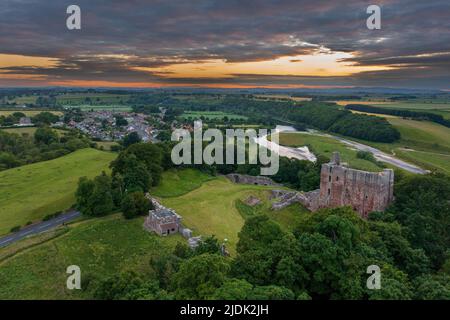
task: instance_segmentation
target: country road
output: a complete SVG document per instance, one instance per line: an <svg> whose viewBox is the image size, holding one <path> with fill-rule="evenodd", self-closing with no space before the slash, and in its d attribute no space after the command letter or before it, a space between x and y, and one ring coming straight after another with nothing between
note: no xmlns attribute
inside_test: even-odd
<svg viewBox="0 0 450 320"><path fill-rule="evenodd" d="M19 231L0 238L0 248L9 245L27 237L31 235L35 235L52 229L57 227L63 224L71 221L81 216L81 213L77 211L72 211L67 213L66 213L47 221L28 226L23 229Z"/></svg>

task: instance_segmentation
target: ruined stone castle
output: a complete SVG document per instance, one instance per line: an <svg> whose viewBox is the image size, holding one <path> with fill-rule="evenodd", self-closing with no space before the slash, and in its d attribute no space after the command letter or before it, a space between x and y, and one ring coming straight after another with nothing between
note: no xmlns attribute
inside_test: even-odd
<svg viewBox="0 0 450 320"><path fill-rule="evenodd" d="M350 206L364 218L367 218L368 214L373 211L384 211L393 200L394 171L390 169L386 169L381 172L368 172L349 168L341 163L339 153L335 152L330 163L322 164L321 173L320 189L305 193L274 190L273 192L280 201L273 203L272 208L278 210L294 202L299 202L311 211L315 211L322 208L331 208L343 206Z"/></svg>
<svg viewBox="0 0 450 320"><path fill-rule="evenodd" d="M368 172L349 168L341 164L339 153L335 152L330 163L323 164L321 170L321 177L320 190L318 198L318 208L346 206L350 206L364 218L372 211L384 211L393 199L394 173L392 169L386 169L381 172Z"/></svg>

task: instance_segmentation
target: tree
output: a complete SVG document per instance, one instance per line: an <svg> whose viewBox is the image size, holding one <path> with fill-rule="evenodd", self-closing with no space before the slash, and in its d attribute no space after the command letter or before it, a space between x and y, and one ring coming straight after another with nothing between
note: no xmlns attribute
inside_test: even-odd
<svg viewBox="0 0 450 320"><path fill-rule="evenodd" d="M130 192L137 191L147 192L152 184L152 178L148 171L143 162L138 161L134 156L135 155L130 155L125 161L126 165L123 172L123 179L125 190L126 192Z"/></svg>
<svg viewBox="0 0 450 320"><path fill-rule="evenodd" d="M116 126L124 126L128 125L128 122L123 116L119 115L115 115L115 120L116 120L115 122Z"/></svg>
<svg viewBox="0 0 450 320"><path fill-rule="evenodd" d="M49 125L58 121L59 121L59 116L56 115L50 112L42 112L31 118L33 119L31 119L33 123L39 126L45 125Z"/></svg>
<svg viewBox="0 0 450 320"><path fill-rule="evenodd" d="M95 299L106 300L136 300L140 299L144 300L167 300L173 298L160 288L156 280L146 280L134 271L127 271L109 277L101 281L94 290L93 295Z"/></svg>
<svg viewBox="0 0 450 320"><path fill-rule="evenodd" d="M131 132L130 134L126 135L123 139L123 146L126 148L133 144L141 142L142 139L141 138L138 134L137 132Z"/></svg>
<svg viewBox="0 0 450 320"><path fill-rule="evenodd" d="M439 274L434 276L430 275L426 275L415 279L414 284L416 289L415 292L415 299L426 300L450 300L450 276L445 274Z"/></svg>
<svg viewBox="0 0 450 320"><path fill-rule="evenodd" d="M146 198L143 192L134 192L126 195L122 201L122 210L123 214L126 219L131 219L141 215L147 215L151 207L150 201Z"/></svg>
<svg viewBox="0 0 450 320"><path fill-rule="evenodd" d="M175 297L178 299L207 299L213 296L215 291L222 286L226 279L229 269L229 265L224 257L216 254L204 254L195 256L181 263L179 271L174 274L172 284L175 291Z"/></svg>
<svg viewBox="0 0 450 320"><path fill-rule="evenodd" d="M243 253L249 250L253 250L256 248L264 248L268 246L266 245L282 238L284 234L279 225L272 221L265 215L257 215L259 216L252 217L248 219L239 233L239 240L237 246L237 250L239 253Z"/></svg>
<svg viewBox="0 0 450 320"><path fill-rule="evenodd" d="M253 285L245 280L239 279L229 279L224 282L223 285L216 290L213 297L214 299L223 300L245 300L249 298L252 294L253 289Z"/></svg>
<svg viewBox="0 0 450 320"><path fill-rule="evenodd" d="M272 285L267 286L256 286L247 299L254 300L295 300L295 295L290 289L283 287Z"/></svg>
<svg viewBox="0 0 450 320"><path fill-rule="evenodd" d="M434 269L438 270L445 260L447 250L450 246L450 211L450 178L439 175L426 175L424 176L417 176L407 177L401 180L395 187L395 194L396 200L393 205L389 210L394 216L397 221L406 228L406 235L413 247L423 249L431 261Z"/></svg>
<svg viewBox="0 0 450 320"><path fill-rule="evenodd" d="M94 184L95 186L92 194L90 198L91 212L93 216L102 216L112 212L114 205L112 196L111 185L111 178L104 173L94 178Z"/></svg>
<svg viewBox="0 0 450 320"><path fill-rule="evenodd" d="M221 246L218 240L215 236L210 236L200 242L200 243L195 249L195 254L199 255L204 253L219 254L221 253Z"/></svg>
<svg viewBox="0 0 450 320"><path fill-rule="evenodd" d="M0 170L5 169L7 169L19 166L21 165L21 160L20 162L14 154L7 152L0 152Z"/></svg>
<svg viewBox="0 0 450 320"><path fill-rule="evenodd" d="M90 216L101 216L112 212L114 208L111 186L111 178L104 173L90 180L85 177L80 178L76 194L77 208L84 214Z"/></svg>
<svg viewBox="0 0 450 320"><path fill-rule="evenodd" d="M95 187L95 183L91 180L86 177L81 177L79 180L77 190L75 194L77 206L78 210L79 210L84 214L90 215L91 213L91 207L90 198L92 194Z"/></svg>
<svg viewBox="0 0 450 320"><path fill-rule="evenodd" d="M37 143L40 143L48 145L54 142L59 142L58 135L55 131L48 127L43 127L37 129L34 134L34 138Z"/></svg>

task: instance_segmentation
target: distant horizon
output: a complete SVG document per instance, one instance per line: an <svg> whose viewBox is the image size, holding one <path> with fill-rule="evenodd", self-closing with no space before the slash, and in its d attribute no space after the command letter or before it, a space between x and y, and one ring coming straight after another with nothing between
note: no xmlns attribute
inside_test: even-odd
<svg viewBox="0 0 450 320"><path fill-rule="evenodd" d="M46 89L59 89L82 90L128 90L132 91L145 90L183 90L232 91L275 91L295 92L334 91L364 92L365 90L370 91L398 91L421 92L429 92L450 93L450 89L428 88L398 87L381 87L377 86L371 87L358 86L346 87L325 87L321 88L315 87L263 87L215 87L193 86L171 86L151 87L147 87L107 86L69 86L47 85L37 85L33 86L0 86L0 90L17 89L29 89L33 90Z"/></svg>

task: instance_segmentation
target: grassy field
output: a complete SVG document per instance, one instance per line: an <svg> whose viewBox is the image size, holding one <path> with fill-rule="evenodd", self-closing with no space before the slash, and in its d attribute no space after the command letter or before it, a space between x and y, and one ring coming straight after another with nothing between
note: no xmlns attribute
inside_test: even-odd
<svg viewBox="0 0 450 320"><path fill-rule="evenodd" d="M356 100L342 100L340 101L332 101L343 107L348 104L358 104L369 105L378 107L382 108L404 110L418 111L425 112L429 112L442 115L445 119L450 119L450 101L432 100L403 101L399 102L370 100L372 101ZM384 117L390 117L388 116L383 116Z"/></svg>
<svg viewBox="0 0 450 320"><path fill-rule="evenodd" d="M423 167L430 170L436 170L450 174L450 161L448 161L450 156L450 129L441 125L426 121L418 121L399 118L389 118L388 121L401 132L401 139L393 144L377 143L367 143L386 152L394 153L398 157Z"/></svg>
<svg viewBox="0 0 450 320"><path fill-rule="evenodd" d="M81 269L83 279L93 280L112 275L118 272L128 270L135 270L152 276L148 259L170 252L179 241L185 241L180 235L176 235L163 238L144 230L142 226L144 218L125 220L119 215L114 215L108 217L84 221L68 227L68 231L53 239L48 240L44 243L22 251L14 256L0 262L0 299L77 299L90 298L90 292L81 290L70 291L66 289L66 268L71 265L78 265ZM0 255L7 250L15 250L14 246L20 246L20 242L10 247L0 249ZM48 236L45 234L41 234L38 238Z"/></svg>
<svg viewBox="0 0 450 320"><path fill-rule="evenodd" d="M450 110L450 103L432 102L385 102L387 103L372 102L372 104L370 105L381 107L393 109L397 109L418 110Z"/></svg>
<svg viewBox="0 0 450 320"><path fill-rule="evenodd" d="M206 235L215 235L219 240L228 239L230 252L234 254L239 232L244 223L244 217L241 215L236 207L236 201L245 199L252 195L256 196L261 199L267 199L268 193L267 191L273 188L260 186L234 184L224 177L220 177L206 182L200 187L184 195L173 198L162 198L162 203L168 207L175 209L183 218L183 223L194 231L195 234Z"/></svg>
<svg viewBox="0 0 450 320"><path fill-rule="evenodd" d="M31 117L36 115L42 112L50 112L56 115L60 116L64 113L60 111L48 110L24 110L19 108L16 110L0 110L0 116L7 116L12 114L16 112L20 112L25 114L26 116Z"/></svg>
<svg viewBox="0 0 450 320"><path fill-rule="evenodd" d="M37 129L37 127L16 127L18 128L14 128L0 129L1 130L10 133L15 133L20 135L24 134L33 135ZM52 129L58 133L58 134L62 135L66 132L64 130L56 129Z"/></svg>
<svg viewBox="0 0 450 320"><path fill-rule="evenodd" d="M102 170L108 170L109 163L115 158L115 154L92 149L82 149L63 157L7 170L0 172L0 235L8 233L12 227L25 224L30 221L36 221L42 219L45 215L69 208L75 201L74 195L79 177L85 176L92 177L100 174Z"/></svg>
<svg viewBox="0 0 450 320"><path fill-rule="evenodd" d="M63 105L82 104L87 102L85 101L90 101L94 104L123 104L129 99L129 95L121 95L106 93L75 93L73 94L61 94L56 97L58 103Z"/></svg>
<svg viewBox="0 0 450 320"><path fill-rule="evenodd" d="M113 141L97 141L94 143L96 143L98 147L103 147L103 150L108 151L110 151L112 146L120 145L117 142Z"/></svg>
<svg viewBox="0 0 450 320"><path fill-rule="evenodd" d="M450 156L450 128L434 123L427 121L420 121L405 119L398 117L386 117L389 122L401 133L401 139L393 143L378 143L365 141L356 139L351 139L377 148L383 151L394 155L404 160L429 170L433 170L450 174L450 161L448 161ZM377 115L383 118L384 115Z"/></svg>
<svg viewBox="0 0 450 320"><path fill-rule="evenodd" d="M382 169L374 163L366 160L357 158L357 152L340 142L334 139L326 137L322 137L299 133L280 133L279 140L280 145L293 147L310 146L314 154L319 155L323 155L329 158L331 158L333 152L337 151L340 152L342 160L348 163L350 167L362 170L373 171L381 171Z"/></svg>
<svg viewBox="0 0 450 320"><path fill-rule="evenodd" d="M89 101L94 104L105 104L103 105L112 104L123 104L129 99L129 95L120 95L108 93L70 93L66 94L59 94L56 98L57 103L61 105L84 104ZM26 104L34 104L39 96L19 96L7 102L14 102L19 105Z"/></svg>
<svg viewBox="0 0 450 320"><path fill-rule="evenodd" d="M230 113L226 113L219 111L185 111L181 116L181 118L187 119L190 117L194 119L198 119L201 117L203 117L208 120L221 119L225 117L228 117L228 119L242 119L246 121L247 117Z"/></svg>
<svg viewBox="0 0 450 320"><path fill-rule="evenodd" d="M173 169L163 173L163 178L161 184L151 190L151 194L158 197L175 197L180 196L198 188L205 182L216 178L198 170L191 169L177 170Z"/></svg>

